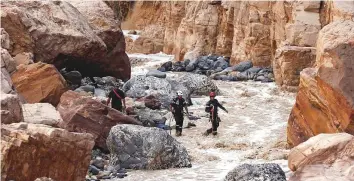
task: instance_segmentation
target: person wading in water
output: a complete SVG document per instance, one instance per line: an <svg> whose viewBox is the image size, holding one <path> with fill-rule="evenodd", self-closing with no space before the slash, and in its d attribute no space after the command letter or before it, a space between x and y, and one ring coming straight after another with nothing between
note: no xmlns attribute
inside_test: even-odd
<svg viewBox="0 0 354 181"><path fill-rule="evenodd" d="M124 111L126 107L125 100L125 93L117 87L113 89L111 89L113 90L109 93L107 101L107 105L108 107L111 100L112 98L112 108L113 108L121 112L123 112ZM123 106L122 104L123 102Z"/></svg>
<svg viewBox="0 0 354 181"><path fill-rule="evenodd" d="M177 91L177 97L173 99L170 105L170 109L173 115L176 122L176 136L180 136L182 135L183 119L184 121L183 113L183 109L184 107L188 116L189 114L187 107L187 104L184 98L182 97L183 95L182 91Z"/></svg>
<svg viewBox="0 0 354 181"><path fill-rule="evenodd" d="M213 135L217 135L217 129L219 126L220 119L218 116L218 107L219 107L223 110L228 113L228 112L218 101L215 97L216 96L215 92L210 92L209 97L210 95L210 100L207 102L205 110L206 112L210 113L210 117L209 121L211 121L212 125L213 126L209 129L207 129L205 133L202 134L206 136L209 135L211 132Z"/></svg>

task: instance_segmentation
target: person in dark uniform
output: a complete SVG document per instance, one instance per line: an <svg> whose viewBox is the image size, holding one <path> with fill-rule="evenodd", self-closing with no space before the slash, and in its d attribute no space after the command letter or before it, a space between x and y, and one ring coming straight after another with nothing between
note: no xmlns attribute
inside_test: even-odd
<svg viewBox="0 0 354 181"><path fill-rule="evenodd" d="M124 111L126 107L125 100L125 93L117 87L118 88L111 89L113 90L109 93L107 101L107 107L112 99L112 108L113 108L121 112L123 112L123 109Z"/></svg>
<svg viewBox="0 0 354 181"><path fill-rule="evenodd" d="M220 119L218 116L218 109L219 107L223 110L228 113L228 112L218 101L215 97L216 96L215 92L210 92L209 97L210 95L210 100L207 102L205 110L206 112L210 113L210 120L212 123L212 128L208 129L204 134L205 135L209 135L211 132L213 135L217 135L217 129L219 126Z"/></svg>
<svg viewBox="0 0 354 181"><path fill-rule="evenodd" d="M183 119L184 121L183 114L183 108L185 108L187 114L189 115L188 109L187 108L187 104L184 98L182 97L183 95L182 91L177 91L177 97L173 99L170 105L170 109L173 115L176 122L176 136L180 136L182 135Z"/></svg>

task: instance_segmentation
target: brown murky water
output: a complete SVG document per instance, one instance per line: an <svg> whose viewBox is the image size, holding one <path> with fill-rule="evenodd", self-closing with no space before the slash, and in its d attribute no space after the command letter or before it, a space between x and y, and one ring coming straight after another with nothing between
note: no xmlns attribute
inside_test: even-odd
<svg viewBox="0 0 354 181"><path fill-rule="evenodd" d="M286 125L291 109L295 102L295 94L280 91L274 83L246 82L233 82L215 81L221 91L221 95L216 98L228 109L229 115L220 110L221 121L217 136L202 136L202 132L211 126L208 120L207 115L204 111L204 106L209 97L200 97L192 98L194 105L189 108L190 112L203 118L193 122L198 126L183 130L183 136L175 138L187 148L192 160L193 168L170 169L149 171L143 170L133 171L129 171L126 178L116 180L129 181L166 181L179 180L192 181L196 180L213 181L222 180L228 172L238 165L244 163L263 163L267 162L278 163L288 175L290 173L287 164L286 156L289 151L285 149L286 135ZM174 136L174 129L171 134Z"/></svg>

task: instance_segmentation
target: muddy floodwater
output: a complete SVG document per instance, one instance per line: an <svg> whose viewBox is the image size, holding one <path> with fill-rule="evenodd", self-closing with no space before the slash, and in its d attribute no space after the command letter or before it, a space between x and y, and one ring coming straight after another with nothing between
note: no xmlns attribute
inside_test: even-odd
<svg viewBox="0 0 354 181"><path fill-rule="evenodd" d="M286 131L287 122L291 109L295 102L295 94L281 91L278 88L274 83L263 83L251 81L245 82L235 82L215 81L221 92L221 94L216 97L219 101L229 112L228 114L220 110L219 113L222 121L219 128L217 136L202 136L202 133L212 125L208 121L208 116L204 111L204 106L208 99L208 96L195 96L192 98L193 106L188 107L191 113L202 118L191 122L196 123L196 127L184 129L181 137L175 138L186 147L192 160L192 168L177 168L162 170L154 170L150 171L142 170L130 170L126 178L116 180L131 181L156 181L183 180L187 181L198 180L208 180L213 181L222 180L228 172L238 165L244 163L278 163L289 177L290 172L287 166ZM150 57L152 61L133 68L133 75L143 72L161 62L168 61L171 57L166 54L163 60L164 55L158 55L156 60L155 55ZM173 73L167 76L176 76ZM172 133L173 137L175 132L173 129Z"/></svg>

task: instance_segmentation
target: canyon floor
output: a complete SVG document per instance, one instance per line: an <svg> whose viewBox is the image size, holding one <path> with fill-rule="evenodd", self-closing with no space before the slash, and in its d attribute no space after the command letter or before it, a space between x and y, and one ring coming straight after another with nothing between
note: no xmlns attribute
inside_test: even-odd
<svg viewBox="0 0 354 181"><path fill-rule="evenodd" d="M221 95L216 97L230 113L220 112L221 121L217 136L202 136L202 133L212 125L208 121L208 116L204 111L204 106L208 99L208 96L196 96L191 98L194 105L189 107L190 112L202 118L195 121L196 127L184 129L181 137L175 138L186 147L192 160L193 168L177 168L162 170L155 170L151 171L141 170L137 171L133 170L129 171L128 176L122 180L130 181L143 180L147 181L168 180L209 180L214 181L223 179L227 173L238 165L245 163L278 163L286 173L288 177L291 173L287 166L286 131L287 120L292 107L295 101L295 94L281 91L278 88L274 83L263 83L251 81L245 82L235 82L215 81L221 91ZM172 56L161 54L149 55L135 54L131 54L130 57L143 58L148 58L149 62L143 62L132 68L132 75L144 73L162 63L172 59ZM168 73L168 76L178 76L178 73ZM172 130L173 137L176 130Z"/></svg>

